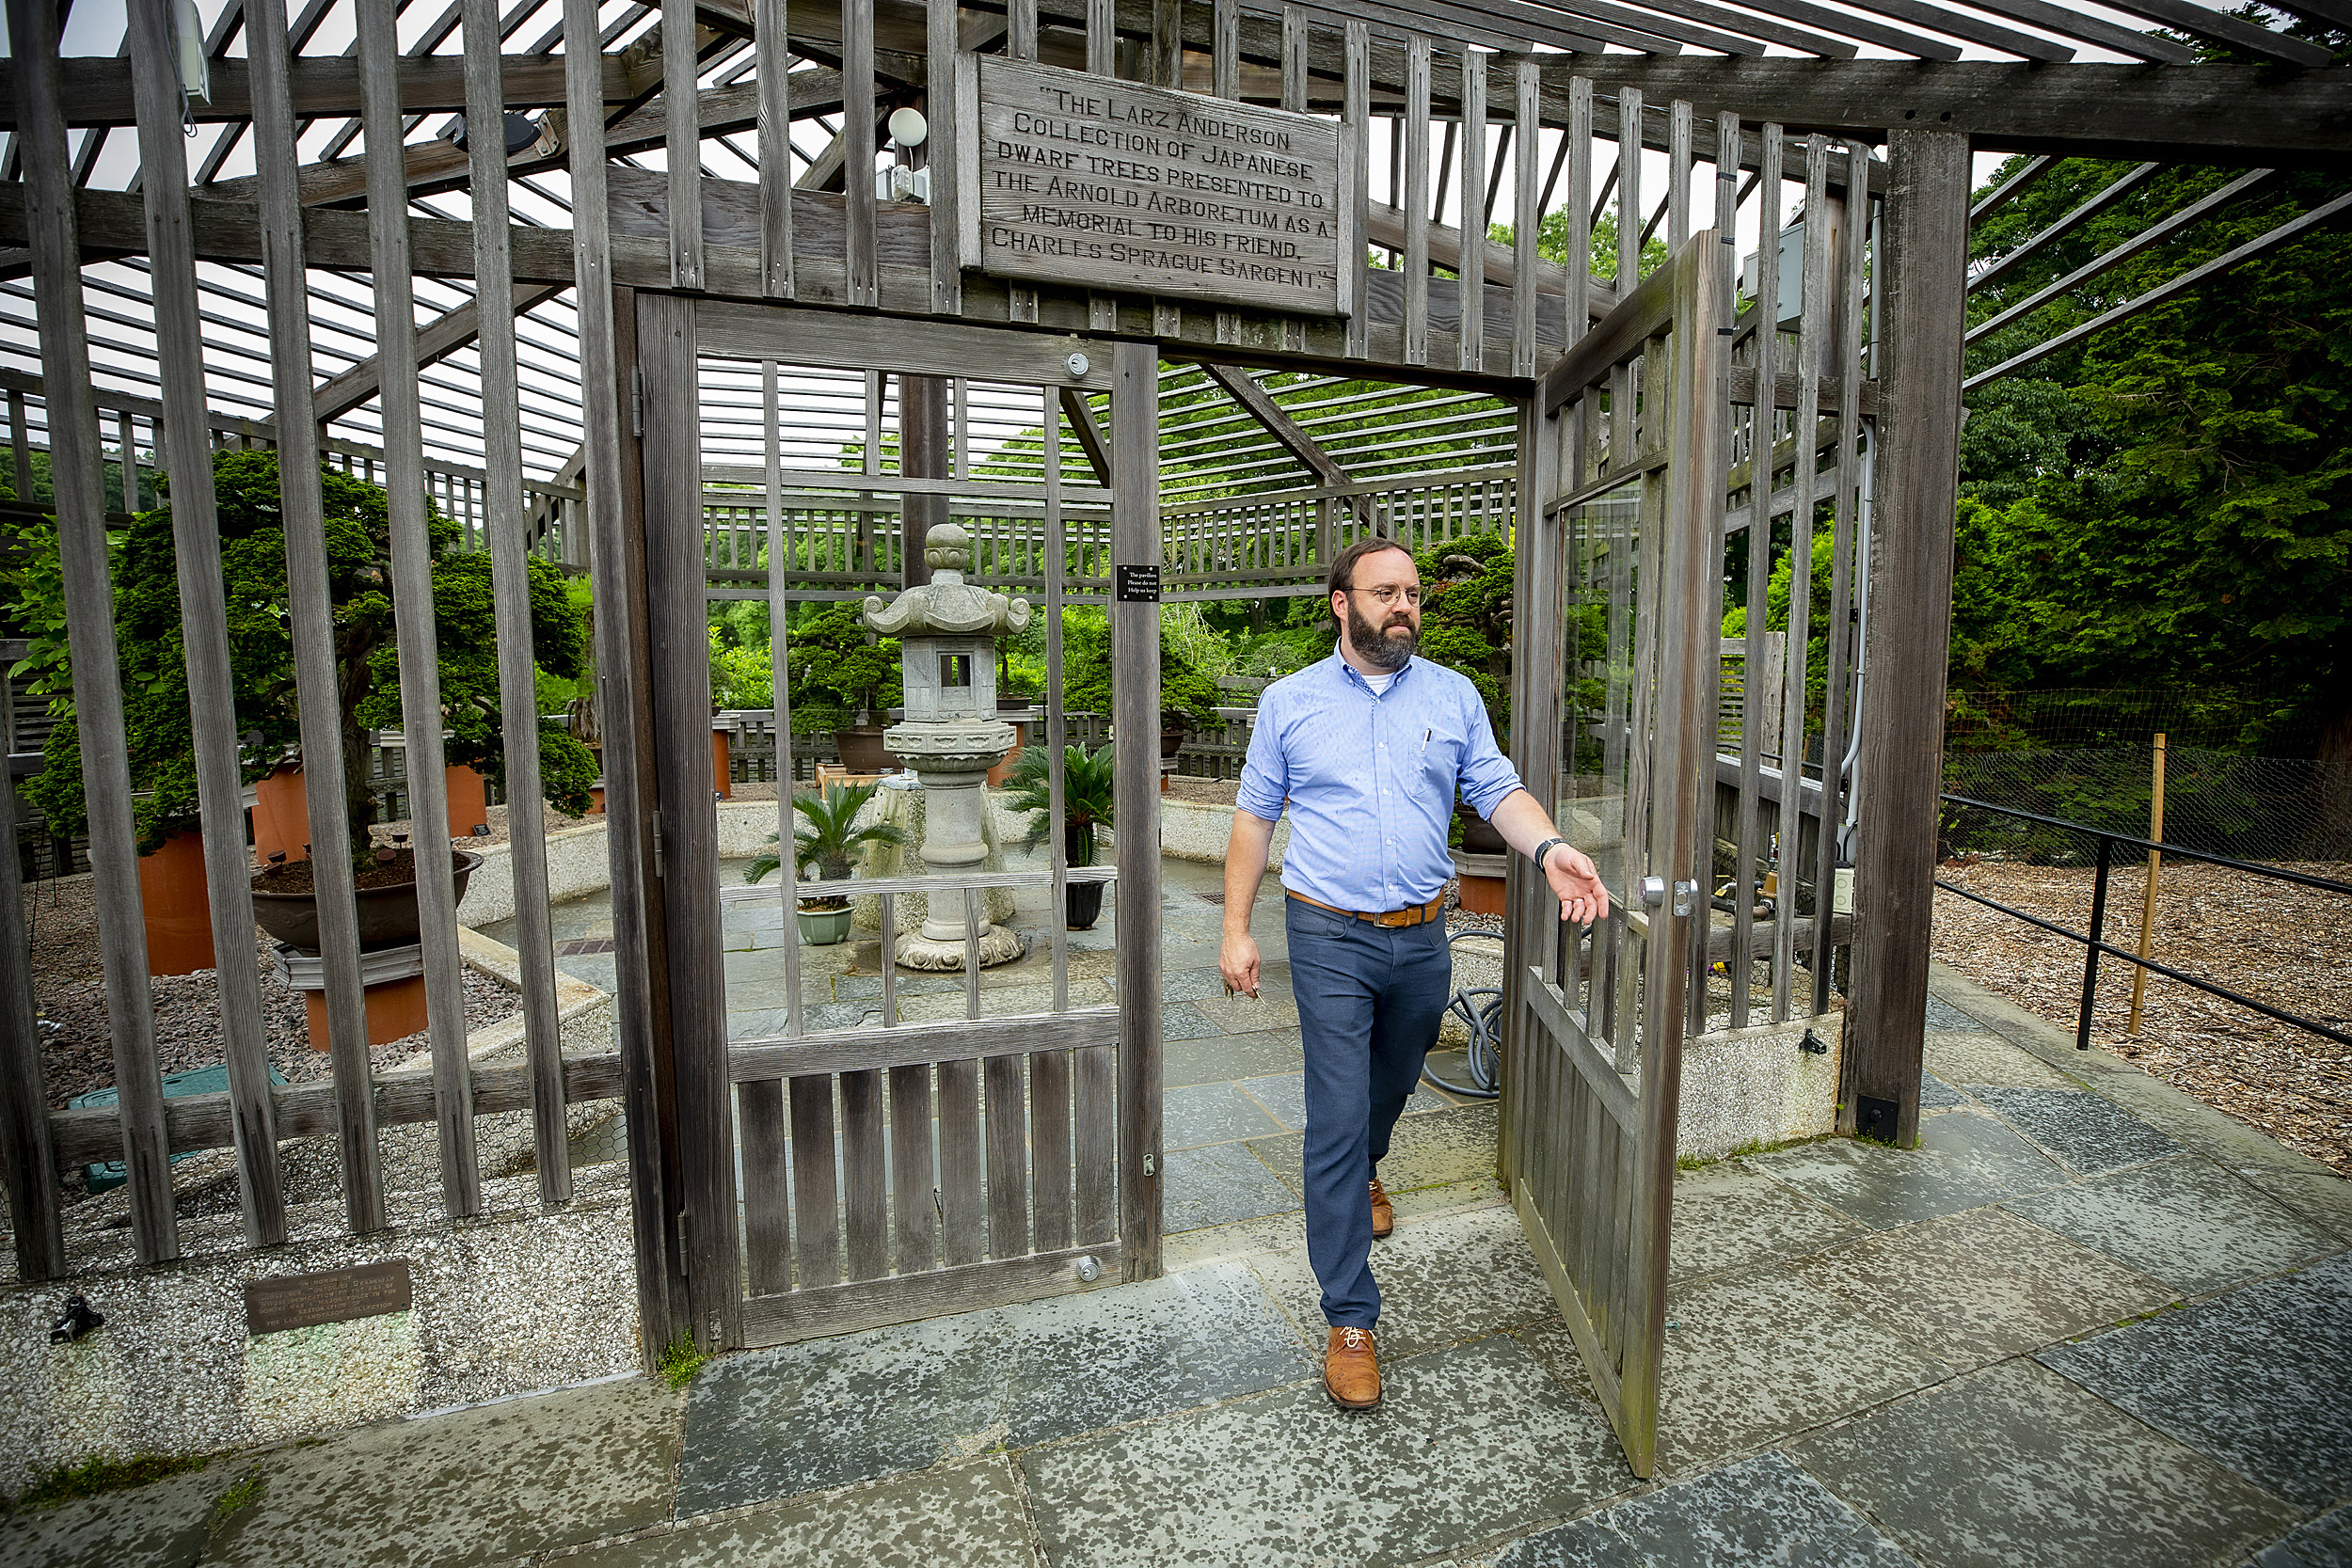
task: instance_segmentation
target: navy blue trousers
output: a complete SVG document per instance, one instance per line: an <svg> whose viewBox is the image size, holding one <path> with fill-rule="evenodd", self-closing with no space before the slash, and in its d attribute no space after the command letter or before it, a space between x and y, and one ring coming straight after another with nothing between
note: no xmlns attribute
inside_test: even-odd
<svg viewBox="0 0 2352 1568"><path fill-rule="evenodd" d="M1332 1326L1374 1327L1382 1300L1369 1265L1372 1231L1368 1184L1388 1150L1392 1130L1411 1096L1451 994L1451 959L1442 921L1391 930L1286 897L1284 907L1292 985L1297 1002L1305 1059L1304 1198L1309 1258L1321 1287L1324 1314Z"/></svg>

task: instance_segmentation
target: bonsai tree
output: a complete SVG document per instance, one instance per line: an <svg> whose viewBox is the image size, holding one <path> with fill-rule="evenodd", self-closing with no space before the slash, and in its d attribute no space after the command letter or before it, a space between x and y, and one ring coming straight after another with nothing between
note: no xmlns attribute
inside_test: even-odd
<svg viewBox="0 0 2352 1568"><path fill-rule="evenodd" d="M147 792L135 805L142 852L198 822L198 795L171 512L167 502L135 517L112 552L117 633L132 775ZM214 476L244 779L261 780L299 750L299 732L277 452L223 451L215 458ZM366 863L376 807L365 731L402 725L386 490L329 467L321 477L336 645L338 717L342 735L348 850L356 866ZM458 526L427 502L447 760L504 783L505 760L489 556L460 552ZM61 719L44 747L44 768L24 790L59 832L79 832L87 812L64 632L59 626L38 633L29 657ZM577 680L586 670L586 614L554 567L534 558L528 563L534 660L549 676ZM596 768L591 754L562 724L537 720L546 799L561 811L584 815ZM36 562L18 575L20 598L36 588L43 568Z"/></svg>
<svg viewBox="0 0 2352 1568"><path fill-rule="evenodd" d="M902 677L898 639L875 639L865 626L857 605L842 602L820 605L791 629L790 670L796 730L831 729L850 722L872 725L878 712L903 704ZM802 718L803 704L808 705L809 720Z"/></svg>
<svg viewBox="0 0 2352 1568"><path fill-rule="evenodd" d="M867 844L904 845L908 836L902 826L882 821L860 826L855 819L879 788L879 784L830 785L820 795L808 790L793 794L794 812L808 824L794 830L796 873L815 866L818 881L842 881L851 875L853 856ZM772 851L755 860L745 872L746 883L757 883L781 867L780 856ZM831 895L802 898L803 906L812 910L835 910L848 906L847 895ZM770 834L769 843L779 844L779 834Z"/></svg>
<svg viewBox="0 0 2352 1568"><path fill-rule="evenodd" d="M1068 864L1073 865L1096 864L1096 826L1110 827L1114 822L1115 748L1107 743L1092 752L1076 744L1066 748L1063 765L1063 826ZM1039 746L1024 750L1007 778L1013 792L1008 809L1031 814L1024 847L1034 851L1053 832L1047 750Z"/></svg>
<svg viewBox="0 0 2352 1568"><path fill-rule="evenodd" d="M1089 607L1077 607L1064 610L1065 708L1069 711L1113 712L1111 651L1108 620L1102 610ZM1199 668L1181 641L1163 634L1159 651L1162 714L1182 716L1195 723L1213 723L1222 695L1212 675Z"/></svg>
<svg viewBox="0 0 2352 1568"><path fill-rule="evenodd" d="M1417 556L1414 562L1424 589L1420 656L1467 675L1476 687L1498 745L1507 747L1509 732L1510 635L1514 569L1512 546L1503 534L1483 534L1454 539Z"/></svg>

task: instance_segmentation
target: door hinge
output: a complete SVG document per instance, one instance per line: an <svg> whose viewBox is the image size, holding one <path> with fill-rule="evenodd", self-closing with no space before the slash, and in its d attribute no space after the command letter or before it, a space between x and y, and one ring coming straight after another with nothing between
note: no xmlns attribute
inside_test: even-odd
<svg viewBox="0 0 2352 1568"><path fill-rule="evenodd" d="M664 876L664 839L662 813L657 808L651 815L651 839L655 875L659 879Z"/></svg>
<svg viewBox="0 0 2352 1568"><path fill-rule="evenodd" d="M633 433L636 437L642 439L644 434L644 405L642 367L632 367L631 387L631 404Z"/></svg>

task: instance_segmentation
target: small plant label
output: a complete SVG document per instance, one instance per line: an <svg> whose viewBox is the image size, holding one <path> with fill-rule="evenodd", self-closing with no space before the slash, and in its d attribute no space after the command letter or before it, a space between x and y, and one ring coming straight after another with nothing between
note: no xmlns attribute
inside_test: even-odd
<svg viewBox="0 0 2352 1568"><path fill-rule="evenodd" d="M248 1336L409 1310L413 1299L409 1260L398 1258L388 1261L248 1282L245 1287Z"/></svg>
<svg viewBox="0 0 2352 1568"><path fill-rule="evenodd" d="M1160 568L1157 564L1131 564L1121 563L1116 566L1116 600L1122 603L1159 603L1161 599L1161 584Z"/></svg>

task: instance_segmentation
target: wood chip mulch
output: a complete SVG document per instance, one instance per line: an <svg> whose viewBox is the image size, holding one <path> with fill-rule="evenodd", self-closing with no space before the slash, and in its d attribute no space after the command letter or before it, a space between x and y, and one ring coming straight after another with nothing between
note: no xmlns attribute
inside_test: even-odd
<svg viewBox="0 0 2352 1568"><path fill-rule="evenodd" d="M2352 1048L2153 974L2148 974L2138 1034L2128 1033L2133 966L2110 956L2102 958L2092 1020L2092 1042L2283 1143L2352 1177ZM2352 1033L2352 897L2193 863L2167 862L2160 875L2151 958L2342 1032ZM2076 1029L2085 946L1939 889L1935 895L1934 956L2068 1034ZM1938 878L2077 931L2088 931L2094 871L1987 860L1942 866ZM2121 948L2137 946L2145 888L2144 863L2111 871L2106 926L2106 942ZM2352 865L2334 863L2285 867L2333 880L2352 882Z"/></svg>

